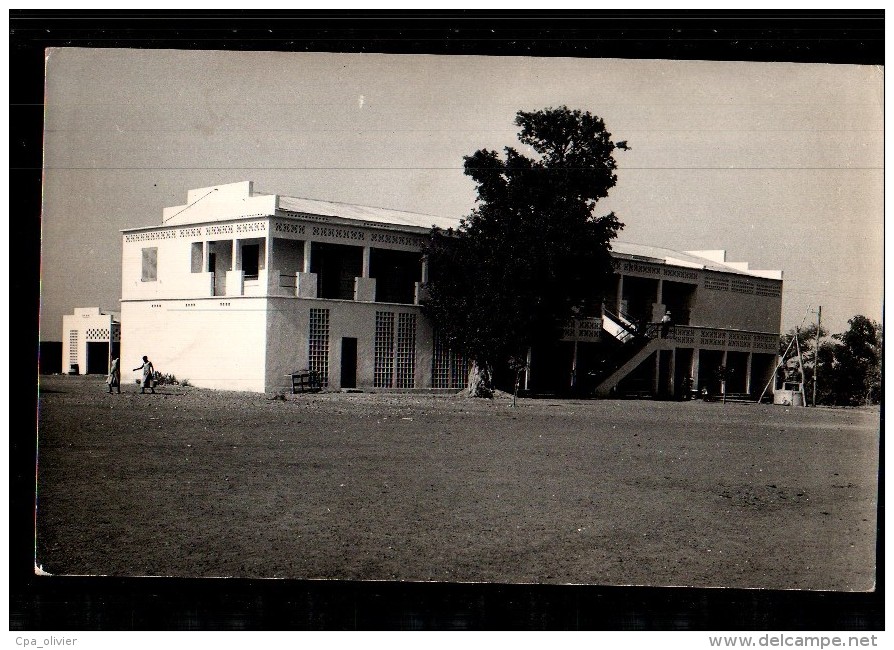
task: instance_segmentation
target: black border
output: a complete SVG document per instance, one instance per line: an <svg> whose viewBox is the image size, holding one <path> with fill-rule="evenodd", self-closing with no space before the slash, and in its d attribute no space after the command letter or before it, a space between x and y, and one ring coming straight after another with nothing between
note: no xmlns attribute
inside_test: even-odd
<svg viewBox="0 0 894 650"><path fill-rule="evenodd" d="M10 630L19 630L521 630L884 630L884 472L880 482L877 591L864 594L713 589L283 581L34 577L32 573L38 326L44 47L117 47L232 50L359 52L774 61L884 65L884 11L436 11L56 11L10 10L10 206L11 269L29 269L11 276L10 389ZM12 379L23 371L27 380Z"/></svg>

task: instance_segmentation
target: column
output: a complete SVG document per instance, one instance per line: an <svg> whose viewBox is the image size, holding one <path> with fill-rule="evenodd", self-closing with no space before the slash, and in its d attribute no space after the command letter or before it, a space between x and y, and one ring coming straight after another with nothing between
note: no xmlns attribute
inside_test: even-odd
<svg viewBox="0 0 894 650"><path fill-rule="evenodd" d="M370 267L371 247L365 245L362 249L362 268L361 277L366 278L370 278Z"/></svg>
<svg viewBox="0 0 894 650"><path fill-rule="evenodd" d="M749 394L751 393L751 385L752 365L752 361L753 353L749 351L746 358L746 377L745 392Z"/></svg>
<svg viewBox="0 0 894 650"><path fill-rule="evenodd" d="M268 234L265 240L264 268L269 272L270 270L274 268L272 261L273 248L272 241L272 236Z"/></svg>
<svg viewBox="0 0 894 650"><path fill-rule="evenodd" d="M622 310L623 290L624 280L624 276L621 274L619 277L617 292L617 297L616 312L619 316Z"/></svg>
<svg viewBox="0 0 894 650"><path fill-rule="evenodd" d="M305 240L304 243L303 266L303 273L311 273L311 256L312 242L309 240Z"/></svg>
<svg viewBox="0 0 894 650"><path fill-rule="evenodd" d="M212 243L206 240L203 243L203 251L202 268L204 272L212 272L215 270L210 268L209 269L210 245Z"/></svg>
<svg viewBox="0 0 894 650"><path fill-rule="evenodd" d="M524 386L525 391L529 391L530 387L530 377L531 369L532 353L532 349L530 346L527 351L526 360L526 364Z"/></svg>
<svg viewBox="0 0 894 650"><path fill-rule="evenodd" d="M669 376L670 390L670 394L672 398L675 397L675 385L676 363L677 349L675 344L672 348L672 352L670 366Z"/></svg>
<svg viewBox="0 0 894 650"><path fill-rule="evenodd" d="M429 282L429 266L427 257L423 256L421 262L421 281L424 285Z"/></svg>
<svg viewBox="0 0 894 650"><path fill-rule="evenodd" d="M232 270L240 270L242 266L241 261L241 253L240 240L234 238L232 242Z"/></svg>
<svg viewBox="0 0 894 650"><path fill-rule="evenodd" d="M699 348L695 347L693 350L692 361L690 376L692 377L693 383L692 387L694 390L698 390L699 372Z"/></svg>

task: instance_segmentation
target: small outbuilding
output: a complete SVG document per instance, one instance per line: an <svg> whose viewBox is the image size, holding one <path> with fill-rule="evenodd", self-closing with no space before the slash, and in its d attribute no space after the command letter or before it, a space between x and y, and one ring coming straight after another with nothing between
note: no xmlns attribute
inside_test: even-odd
<svg viewBox="0 0 894 650"><path fill-rule="evenodd" d="M73 314L63 315L62 369L69 374L108 374L111 359L119 355L121 326L119 313L101 310L98 306L88 308L75 308Z"/></svg>

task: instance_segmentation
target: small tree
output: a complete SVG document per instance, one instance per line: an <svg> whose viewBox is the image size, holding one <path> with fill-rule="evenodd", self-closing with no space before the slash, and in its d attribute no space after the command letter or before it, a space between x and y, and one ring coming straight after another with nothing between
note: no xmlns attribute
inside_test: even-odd
<svg viewBox="0 0 894 650"><path fill-rule="evenodd" d="M616 184L614 152L615 146L601 119L586 112L560 107L531 112L518 111L515 121L521 142L539 155L532 159L507 146L503 156L494 151L480 150L464 158L464 171L477 185L477 205L456 232L434 230L426 248L431 270L427 299L422 302L425 311L447 342L470 358L469 395L492 396L494 366L525 358L527 349L536 342L558 340L561 327L577 309L592 310L600 301L604 284L611 273L610 243L623 226L613 214L593 216L594 205Z"/></svg>

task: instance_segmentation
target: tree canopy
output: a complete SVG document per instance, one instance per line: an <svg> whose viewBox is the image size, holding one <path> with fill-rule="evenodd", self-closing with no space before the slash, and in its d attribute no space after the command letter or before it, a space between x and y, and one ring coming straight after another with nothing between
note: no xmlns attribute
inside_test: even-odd
<svg viewBox="0 0 894 650"><path fill-rule="evenodd" d="M804 382L808 395L812 390L815 379L817 383L817 403L831 405L855 405L879 402L881 394L882 328L878 323L862 315L856 315L848 321L849 327L845 332L831 335L831 340L822 341L816 350L816 324L801 330L792 330L780 338L780 355L786 350L790 341L797 334L804 365ZM828 335L824 327L820 333L821 338ZM789 352L789 358L795 352L793 347Z"/></svg>
<svg viewBox="0 0 894 650"><path fill-rule="evenodd" d="M478 369L488 369L497 364L517 364L532 343L559 339L561 328L574 314L592 310L600 303L604 286L611 272L610 245L623 225L613 213L598 217L593 214L597 201L606 196L616 182L614 152L616 146L600 117L564 107L517 113L518 140L537 156L529 157L508 146L502 154L484 148L464 158L464 173L475 181L477 192L476 206L455 232L434 230L426 248L431 274L422 308L453 348L466 354Z"/></svg>

